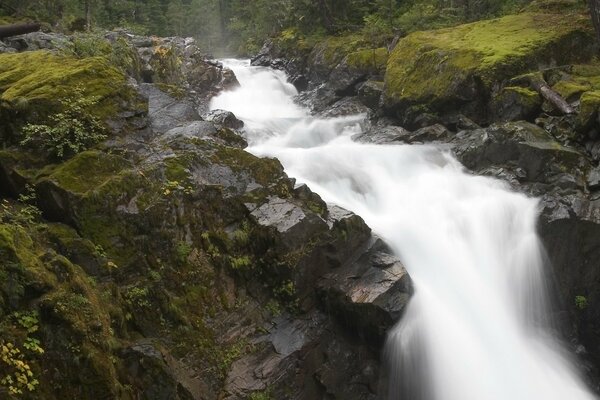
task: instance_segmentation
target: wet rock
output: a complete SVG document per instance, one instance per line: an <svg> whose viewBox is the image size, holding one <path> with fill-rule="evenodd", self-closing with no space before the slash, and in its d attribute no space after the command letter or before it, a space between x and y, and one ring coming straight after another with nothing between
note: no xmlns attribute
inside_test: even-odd
<svg viewBox="0 0 600 400"><path fill-rule="evenodd" d="M451 136L451 132L444 126L440 124L435 124L435 125L424 127L413 132L404 140L409 143L420 142L424 143L436 141L441 141L446 140Z"/></svg>
<svg viewBox="0 0 600 400"><path fill-rule="evenodd" d="M308 78L304 75L302 74L301 74L290 77L290 81L298 91L299 92L301 92L307 90L309 86L309 82Z"/></svg>
<svg viewBox="0 0 600 400"><path fill-rule="evenodd" d="M587 179L588 187L592 190L600 189L600 167L596 167L590 171Z"/></svg>
<svg viewBox="0 0 600 400"><path fill-rule="evenodd" d="M382 341L387 331L401 316L412 294L412 283L404 267L398 259L390 254L390 251L380 239L374 238L365 251L358 259L354 260L324 276L318 287L321 299L326 308L346 325L353 328L362 335Z"/></svg>
<svg viewBox="0 0 600 400"><path fill-rule="evenodd" d="M340 117L345 116L362 114L366 115L370 110L364 105L355 97L345 97L327 108L319 114L321 117L326 118Z"/></svg>
<svg viewBox="0 0 600 400"><path fill-rule="evenodd" d="M368 347L353 342L323 314L319 312L312 312L304 317L291 319L289 315L278 317L266 328L269 332L255 340L255 345L262 350L234 362L226 383L227 400L238 400L245 399L252 394L269 393L271 397L284 400L324 400L328 399L341 400L376 400L377 387L378 365L375 354Z"/></svg>
<svg viewBox="0 0 600 400"><path fill-rule="evenodd" d="M539 94L531 89L518 87L506 87L494 98L491 106L494 111L496 120L501 121L532 120L541 110L542 100Z"/></svg>
<svg viewBox="0 0 600 400"><path fill-rule="evenodd" d="M321 85L313 89L302 92L296 97L299 103L309 108L314 113L318 113L324 111L341 99L328 85Z"/></svg>
<svg viewBox="0 0 600 400"><path fill-rule="evenodd" d="M270 40L266 40L258 54L251 58L251 65L256 66L262 66L266 67L270 66L273 59L272 54L274 51L274 43Z"/></svg>
<svg viewBox="0 0 600 400"><path fill-rule="evenodd" d="M163 133L172 128L190 121L199 120L200 118L192 102L184 99L177 99L164 92L154 85L150 84L141 84L140 89L141 93L148 97L148 113L152 128L157 133Z"/></svg>
<svg viewBox="0 0 600 400"><path fill-rule="evenodd" d="M590 166L584 155L576 150L564 146L559 143L544 130L532 124L525 122L511 123L493 125L485 129L459 133L454 140L454 151L458 158L466 167L476 171L493 165L522 169L525 175L523 179L530 182L553 183L575 188L584 186L584 174Z"/></svg>
<svg viewBox="0 0 600 400"><path fill-rule="evenodd" d="M270 197L267 202L254 210L250 213L256 219L258 224L276 229L282 239L283 244L287 246L292 247L306 240L318 232L326 228L326 224L318 215L312 214L308 214L298 206L285 199L274 197Z"/></svg>
<svg viewBox="0 0 600 400"><path fill-rule="evenodd" d="M140 389L145 399L152 400L163 400L167 399L176 400L194 400L194 397L177 379L162 353L153 345L149 342L143 342L134 345L125 350L123 355L129 376L133 379L134 385Z"/></svg>
<svg viewBox="0 0 600 400"><path fill-rule="evenodd" d="M232 112L223 110L213 110L201 116L206 121L214 122L213 123L219 126L228 128L233 129L243 129L244 125L243 121L239 120Z"/></svg>
<svg viewBox="0 0 600 400"><path fill-rule="evenodd" d="M380 105L382 95L383 91L383 87L384 83L379 81L368 80L358 87L358 97L361 102L366 106L373 110L377 109Z"/></svg>
<svg viewBox="0 0 600 400"><path fill-rule="evenodd" d="M354 137L353 139L360 142L366 143L385 144L406 142L410 136L411 132L401 127L389 125L381 127L377 126L371 128L365 132Z"/></svg>

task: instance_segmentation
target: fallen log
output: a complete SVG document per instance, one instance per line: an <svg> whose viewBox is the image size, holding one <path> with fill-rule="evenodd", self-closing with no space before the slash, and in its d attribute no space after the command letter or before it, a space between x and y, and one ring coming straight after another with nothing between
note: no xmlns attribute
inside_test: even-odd
<svg viewBox="0 0 600 400"><path fill-rule="evenodd" d="M541 73L534 73L520 76L511 80L511 83L527 84L534 90L538 92L541 96L555 107L563 114L571 114L575 113L574 108L558 93L549 86Z"/></svg>
<svg viewBox="0 0 600 400"><path fill-rule="evenodd" d="M23 34L39 31L42 26L38 23L22 23L20 24L16 24L6 25L0 26L0 39Z"/></svg>

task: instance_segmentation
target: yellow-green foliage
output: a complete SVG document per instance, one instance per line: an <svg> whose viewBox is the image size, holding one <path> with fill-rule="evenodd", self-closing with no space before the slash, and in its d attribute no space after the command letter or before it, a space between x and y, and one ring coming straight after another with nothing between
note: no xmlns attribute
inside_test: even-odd
<svg viewBox="0 0 600 400"><path fill-rule="evenodd" d="M585 128L592 123L592 119L597 115L600 108L600 91L591 91L584 93L581 97L581 103L579 117L579 121L581 126Z"/></svg>
<svg viewBox="0 0 600 400"><path fill-rule="evenodd" d="M352 53L373 48L373 44L366 38L358 34L351 34L343 36L330 36L319 42L313 49L313 55L318 56L316 55L322 56L322 60L324 64L330 67L334 67L348 55Z"/></svg>
<svg viewBox="0 0 600 400"><path fill-rule="evenodd" d="M401 40L391 54L386 70L384 95L387 104L443 102L456 96L463 83L473 79L479 79L487 89L495 82L503 80L552 61L565 62L590 57L590 54L573 54L572 46L592 43L592 32L588 15L579 15L522 13L492 20L484 21L438 30L413 33Z"/></svg>
<svg viewBox="0 0 600 400"><path fill-rule="evenodd" d="M98 151L87 151L81 153L64 163L55 168L48 177L48 179L55 181L60 187L77 194L84 194L90 191L97 189L124 169L128 164L125 160L120 157Z"/></svg>
<svg viewBox="0 0 600 400"><path fill-rule="evenodd" d="M351 67L362 71L380 73L385 71L385 70L389 55L387 48L381 48L360 50L355 52L350 53L347 57L347 64Z"/></svg>
<svg viewBox="0 0 600 400"><path fill-rule="evenodd" d="M78 87L83 88L83 95L97 98L98 102L88 111L101 119L105 119L110 117L119 110L119 106L122 101L131 99L134 95L133 90L127 86L124 74L111 65L104 57L95 57L80 59L73 57L56 55L47 51L34 51L14 54L0 54L0 108L8 109L9 113L13 110L26 111L31 115L46 115L60 110L61 105L59 99L64 97Z"/></svg>
<svg viewBox="0 0 600 400"><path fill-rule="evenodd" d="M585 92L592 90L600 90L600 65L594 64L588 65L576 65L572 66L565 77L553 86L553 89L567 99L571 99L579 96Z"/></svg>

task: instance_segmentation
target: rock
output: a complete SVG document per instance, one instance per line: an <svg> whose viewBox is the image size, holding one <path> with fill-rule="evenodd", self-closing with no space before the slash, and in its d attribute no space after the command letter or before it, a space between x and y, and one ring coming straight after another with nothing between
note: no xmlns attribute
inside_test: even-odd
<svg viewBox="0 0 600 400"><path fill-rule="evenodd" d="M500 93L493 99L491 106L496 116L495 119L501 121L531 120L541 111L542 99L538 93L530 89L518 87L507 87L502 89Z"/></svg>
<svg viewBox="0 0 600 400"><path fill-rule="evenodd" d="M153 131L157 133L164 133L171 128L182 125L186 123L200 119L193 103L189 100L177 99L152 84L141 84L140 89L141 93L148 97L148 113Z"/></svg>
<svg viewBox="0 0 600 400"><path fill-rule="evenodd" d="M408 142L411 132L401 127L388 125L382 127L376 126L371 128L365 132L354 137L354 140L365 143L386 144L404 142Z"/></svg>
<svg viewBox="0 0 600 400"><path fill-rule="evenodd" d="M492 166L507 166L511 168L520 168L524 173L523 180L530 182L537 182L549 184L558 183L567 176L570 177L563 183L570 187L584 188L584 175L589 168L589 163L581 153L573 149L561 145L545 131L535 125L525 122L516 122L493 125L488 128L469 132L458 133L454 141L454 151L458 158L467 168L477 171Z"/></svg>
<svg viewBox="0 0 600 400"><path fill-rule="evenodd" d="M366 106L373 110L377 110L380 105L383 90L384 82L378 81L368 80L358 87L358 97L361 102Z"/></svg>
<svg viewBox="0 0 600 400"><path fill-rule="evenodd" d="M103 121L112 123L117 133L136 129L147 112L147 102L127 80L123 73L111 65L101 57L96 57L81 59L65 56L57 56L47 51L42 50L11 54L0 54L0 73L5 77L1 84L3 88L0 97L0 112L2 119L0 126L0 138L7 143L14 142L16 129L23 123L45 123L48 114L60 112L63 105L56 100L68 93L79 91L84 99L97 100L89 107L88 112Z"/></svg>
<svg viewBox="0 0 600 400"><path fill-rule="evenodd" d="M580 130L587 132L595 126L600 125L598 118L599 116L598 111L600 108L600 91L592 91L584 93L581 97L580 109L579 116L579 121Z"/></svg>
<svg viewBox="0 0 600 400"><path fill-rule="evenodd" d="M286 314L275 319L265 335L256 340L256 345L263 350L255 354L246 356L234 362L226 384L227 400L246 399L250 394L256 396L267 393L274 398L308 400L328 398L350 400L375 400L377 389L378 364L374 355L366 346L356 345L322 313L314 312L301 319L292 319Z"/></svg>
<svg viewBox="0 0 600 400"><path fill-rule="evenodd" d="M590 171L587 180L588 185L590 189L591 190L595 190L600 189L600 167L596 167Z"/></svg>
<svg viewBox="0 0 600 400"><path fill-rule="evenodd" d="M339 117L362 114L367 115L370 110L365 106L355 97L345 97L332 105L328 107L320 113L320 116L324 118L330 118Z"/></svg>
<svg viewBox="0 0 600 400"><path fill-rule="evenodd" d="M295 75L290 78L290 81L298 91L299 92L301 92L307 90L309 86L309 81L308 79L305 75L301 74L299 75Z"/></svg>
<svg viewBox="0 0 600 400"><path fill-rule="evenodd" d="M251 58L251 65L256 66L262 66L266 67L270 66L273 59L271 54L273 53L274 49L274 44L272 40L266 40L258 54Z"/></svg>
<svg viewBox="0 0 600 400"><path fill-rule="evenodd" d="M125 350L123 355L128 373L143 394L144 398L151 400L161 400L165 399L180 400L194 400L194 396L177 380L178 378L169 367L161 352L149 342L143 342L133 345Z"/></svg>
<svg viewBox="0 0 600 400"><path fill-rule="evenodd" d="M223 145L242 149L247 147L247 142L240 136L227 128L216 126L213 122L205 121L195 121L184 125L171 129L165 133L162 137L164 141L172 145L177 145L178 143L183 147L187 146L184 144L190 139L200 139L217 143Z"/></svg>
<svg viewBox="0 0 600 400"><path fill-rule="evenodd" d="M424 127L413 132L407 137L404 140L409 143L420 142L425 143L435 141L440 141L447 140L451 135L450 131L444 126L440 124L435 124L435 125Z"/></svg>
<svg viewBox="0 0 600 400"><path fill-rule="evenodd" d="M371 337L382 342L388 329L398 321L404 310L412 293L412 284L404 267L396 257L390 255L390 251L380 239L374 238L365 252L358 258L324 276L318 287L321 299L324 305L346 325L367 337Z"/></svg>
<svg viewBox="0 0 600 400"><path fill-rule="evenodd" d="M286 246L292 247L307 240L319 231L326 227L325 222L317 215L305 213L300 207L284 199L274 197L270 197L266 203L251 211L251 215L256 219L258 224L268 227L275 228L282 238L282 243Z"/></svg>
<svg viewBox="0 0 600 400"><path fill-rule="evenodd" d="M5 42L0 41L0 54L5 53L14 53L18 51L15 48L11 47L4 43Z"/></svg>
<svg viewBox="0 0 600 400"><path fill-rule="evenodd" d="M67 36L56 33L34 32L27 34L5 38L4 42L9 46L20 52L24 51L47 50L64 50L68 48L71 42Z"/></svg>
<svg viewBox="0 0 600 400"><path fill-rule="evenodd" d="M227 68L222 68L222 76L221 85L224 91L225 90L232 90L240 86L239 82L237 78L232 70Z"/></svg>
<svg viewBox="0 0 600 400"><path fill-rule="evenodd" d="M557 309L567 315L571 324L563 324L566 336L577 337L589 352L589 357L596 365L600 359L600 340L598 319L600 315L596 305L600 298L599 286L600 282L596 260L600 257L600 247L596 244L600 233L600 201L590 199L582 193L561 194L556 190L544 195L541 200L540 234L551 261L552 271L555 278L554 284L559 300ZM582 309L576 306L576 296L583 296L586 302Z"/></svg>
<svg viewBox="0 0 600 400"><path fill-rule="evenodd" d="M213 122L213 123L222 127L233 129L243 129L244 125L243 121L239 120L232 112L223 110L213 110L208 113L202 115L202 118L207 121Z"/></svg>
<svg viewBox="0 0 600 400"><path fill-rule="evenodd" d="M561 13L538 14L529 12L486 21L481 21L452 28L423 32L415 32L400 40L391 55L385 75L384 104L388 113L402 119L409 108L415 106L425 107L431 112L450 113L458 111L479 123L487 120L487 107L494 85L521 73L546 65L565 64L582 59L587 59L593 42L587 16L582 15L566 20Z"/></svg>
<svg viewBox="0 0 600 400"><path fill-rule="evenodd" d="M314 113L324 112L326 109L334 104L341 99L329 86L323 84L313 89L302 92L296 97L299 103L309 108Z"/></svg>

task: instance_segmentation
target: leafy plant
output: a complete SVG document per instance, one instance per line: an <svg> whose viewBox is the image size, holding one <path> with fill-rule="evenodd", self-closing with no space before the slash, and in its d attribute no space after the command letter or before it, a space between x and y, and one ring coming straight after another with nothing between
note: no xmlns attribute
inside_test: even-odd
<svg viewBox="0 0 600 400"><path fill-rule="evenodd" d="M587 298L584 296L579 295L575 297L575 305L577 309L582 310L586 309L588 306L589 305L588 302Z"/></svg>
<svg viewBox="0 0 600 400"><path fill-rule="evenodd" d="M100 119L89 113L89 109L100 101L97 97L86 97L82 88L76 88L70 95L60 100L63 110L50 116L46 124L28 124L23 127L23 138L21 145L30 146L47 151L52 156L59 159L67 158L93 146L106 138L106 129Z"/></svg>

